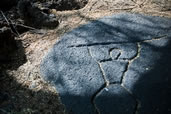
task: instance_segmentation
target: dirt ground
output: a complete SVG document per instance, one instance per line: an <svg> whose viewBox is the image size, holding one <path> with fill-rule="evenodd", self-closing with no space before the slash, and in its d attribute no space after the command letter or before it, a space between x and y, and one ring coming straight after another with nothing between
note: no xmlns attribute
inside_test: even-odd
<svg viewBox="0 0 171 114"><path fill-rule="evenodd" d="M65 110L64 106L60 103L60 99L57 92L56 92L54 87L50 86L47 82L44 82L40 75L39 68L41 62L43 58L47 53L50 48L58 41L63 34L81 25L86 23L91 20L94 20L101 17L111 15L122 12L127 12L144 14L146 15L159 16L171 18L171 10L167 8L169 7L171 2L167 3L165 8L162 3L156 3L157 0L89 0L85 7L81 9L76 10L60 11L56 11L55 9L51 9L51 12L57 16L59 20L59 26L55 29L51 30L47 29L36 30L40 33L38 34L32 31L28 31L20 35L20 37L16 37L17 43L19 49L15 53L13 57L13 63L1 65L0 70L0 94L3 93L0 98L0 113L5 114L64 114Z"/></svg>

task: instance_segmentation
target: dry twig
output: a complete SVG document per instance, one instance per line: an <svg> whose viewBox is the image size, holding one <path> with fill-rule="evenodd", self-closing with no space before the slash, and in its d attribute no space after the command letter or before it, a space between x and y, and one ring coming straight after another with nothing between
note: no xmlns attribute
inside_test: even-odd
<svg viewBox="0 0 171 114"><path fill-rule="evenodd" d="M0 10L1 13L7 23L11 29L12 32L19 37L19 33L18 32L13 25L11 20L8 20L4 13L2 13L4 12ZM9 23L9 21L10 21L10 22Z"/></svg>

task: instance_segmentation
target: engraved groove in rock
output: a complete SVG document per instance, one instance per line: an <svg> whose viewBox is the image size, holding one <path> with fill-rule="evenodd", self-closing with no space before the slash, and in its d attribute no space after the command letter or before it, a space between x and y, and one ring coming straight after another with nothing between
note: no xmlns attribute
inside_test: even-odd
<svg viewBox="0 0 171 114"><path fill-rule="evenodd" d="M103 60L99 62L95 60L92 56L91 52L88 46L94 46L94 44L92 45L87 45L88 50L89 54L97 63L103 76L104 82L105 80L105 85L101 85L103 86L99 88L95 94L94 92L94 96L93 94L91 101L93 105L94 106L96 111L98 114L100 113L98 108L95 103L95 99L98 94L106 87L112 84L120 83L121 86L135 99L136 103L135 110L134 114L137 114L139 108L141 104L139 100L126 88L123 86L122 82L124 78L125 74L129 69L130 64L140 56L141 45L139 44L142 42L149 42L155 40L159 40L163 38L166 38L166 36L162 36L162 37L155 38L148 40L144 40L140 42L136 42L137 44L137 49L138 47L137 53L133 58L129 59L125 59L127 61L128 61L128 63L122 76L120 82L109 83L109 82L106 77L103 69L101 65L101 62L112 61L112 57L111 59ZM121 56L121 50L119 49L117 50L120 50L120 52L117 56L117 59L119 59L120 54ZM109 51L110 53L108 54L110 54L113 49L115 49L117 48L114 48L112 49L110 49ZM107 43L104 44L102 43L102 45L111 45ZM83 46L84 48L84 45L80 46L77 47L81 47ZM133 42L129 42L127 43L131 43ZM121 60L125 60L123 59L121 59ZM101 45L101 44L97 44L100 45Z"/></svg>
<svg viewBox="0 0 171 114"><path fill-rule="evenodd" d="M125 87L121 84L121 87L125 89L125 91L127 91L134 99L136 103L135 106L133 114L138 114L138 109L140 108L141 104L140 100L135 97L131 91L130 91Z"/></svg>
<svg viewBox="0 0 171 114"><path fill-rule="evenodd" d="M154 40L159 40L163 39L168 38L169 35L164 35L162 36L158 36L148 40L144 40L143 42L150 42ZM140 41L140 43L141 43L141 42Z"/></svg>
<svg viewBox="0 0 171 114"><path fill-rule="evenodd" d="M110 58L108 59L101 60L98 62L102 63L103 62L112 61L112 59Z"/></svg>
<svg viewBox="0 0 171 114"><path fill-rule="evenodd" d="M109 54L112 59L113 59L112 55L112 51L115 50L119 51L119 52L114 59L114 60L118 60L118 59L120 56L122 52L122 50L117 48L113 48L109 49Z"/></svg>
<svg viewBox="0 0 171 114"><path fill-rule="evenodd" d="M135 112L132 114L138 114L138 111L141 106L141 102L137 99L136 100Z"/></svg>
<svg viewBox="0 0 171 114"><path fill-rule="evenodd" d="M114 83L104 88L96 95L95 102L97 106L100 111L100 113L105 114L110 114L108 113L112 114L114 113L118 114L121 114L122 111L122 114L132 114L133 111L134 113L134 108L136 104L136 101L134 97L118 83ZM108 96L107 98L103 96ZM129 102L129 106L127 105ZM103 103L103 104L100 103L104 102ZM122 93L124 94L119 94Z"/></svg>
<svg viewBox="0 0 171 114"><path fill-rule="evenodd" d="M89 54L97 63L98 64L104 79L105 83L105 85L103 86L93 95L91 100L95 108L97 113L100 114L99 110L95 103L95 99L98 94L106 88L104 87L106 87L112 84L120 84L121 86L122 87L134 98L136 103L135 107L135 111L134 114L136 114L138 110L138 107L139 109L141 103L140 102L128 89L123 86L122 82L126 72L129 70L129 65L140 56L140 52L141 48L140 42L138 42L137 45L137 52L135 56L129 60L128 59L128 64L126 66L125 70L122 75L120 82L116 82L110 83L107 79L107 77L106 77L103 69L100 62L111 61L112 61L112 59L104 60L99 62L97 61L93 58L90 50L89 47L87 47L88 49ZM117 55L117 60L121 54L121 50L119 49L118 49L120 52L118 56ZM113 50L117 48L112 48L108 51L110 52L109 55L111 52Z"/></svg>
<svg viewBox="0 0 171 114"><path fill-rule="evenodd" d="M130 60L129 60L126 68L125 71L122 76L120 82L122 85L125 74L129 69L130 64L136 59L140 56L141 47L140 43L137 43L137 49L138 47L137 54L134 56L136 57L134 57Z"/></svg>
<svg viewBox="0 0 171 114"><path fill-rule="evenodd" d="M105 84L101 86L93 95L91 99L91 103L92 103L95 109L95 112L98 114L100 114L100 112L97 106L96 107L95 99L98 94L107 86Z"/></svg>
<svg viewBox="0 0 171 114"><path fill-rule="evenodd" d="M88 46L87 48L88 52L91 58L96 61L102 74L105 84L100 87L94 94L91 99L91 101L94 107L97 114L100 114L99 110L96 105L95 103L95 99L98 93L104 89L102 88L104 88L109 85L109 82L108 82L102 69L100 63L93 58L90 50Z"/></svg>
<svg viewBox="0 0 171 114"><path fill-rule="evenodd" d="M140 106L141 105L140 100L139 100L135 97L131 91L129 91L125 86L124 88L123 81L124 77L126 73L129 69L129 67L133 61L137 59L138 57L139 59L141 48L141 47L140 43L137 43L137 48L138 48L136 56L130 60L129 60L124 73L123 74L120 81L121 86L128 92L129 92L131 96L135 99L136 103L135 110L134 114L137 114L138 110L138 109Z"/></svg>
<svg viewBox="0 0 171 114"><path fill-rule="evenodd" d="M93 58L90 50L89 47L87 47L89 54L92 58L94 60L95 60L99 67L101 72L106 85L107 87L109 85L109 81L107 79L103 70L101 66L101 63L97 61Z"/></svg>
<svg viewBox="0 0 171 114"><path fill-rule="evenodd" d="M165 38L167 38L168 35L163 35L161 36L156 36L156 37L144 40L141 40L137 41L139 40L135 41L126 41L114 42L116 41L110 42L98 42L86 44L82 44L74 45L67 46L68 48L77 47L84 47L89 46L87 47L92 46L105 45L119 44L133 43L137 43L146 42L154 40L159 40Z"/></svg>
<svg viewBox="0 0 171 114"><path fill-rule="evenodd" d="M52 83L54 80L60 80L55 82L55 88L60 94L61 100L69 112L71 108L74 114L94 114L98 113L105 114L134 114L139 113L143 114L148 112L153 113L167 113L170 108L168 91L170 91L170 83L169 72L171 62L169 58L171 58L170 49L170 28L171 20L166 18L140 15L141 14L123 14L108 16L98 20L93 21L85 25L82 25L70 32L66 33L58 43L56 43L52 50L46 57L42 65L41 71L45 78L50 80ZM123 52L121 54L117 49L111 49L116 48L120 49ZM156 36L161 36L157 38Z"/></svg>

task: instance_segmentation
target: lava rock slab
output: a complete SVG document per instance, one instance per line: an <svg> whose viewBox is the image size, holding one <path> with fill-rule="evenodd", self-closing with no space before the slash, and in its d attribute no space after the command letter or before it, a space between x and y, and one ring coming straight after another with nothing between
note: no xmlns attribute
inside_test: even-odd
<svg viewBox="0 0 171 114"><path fill-rule="evenodd" d="M72 114L94 114L98 113L103 114L114 114L130 114L137 113L141 114L148 113L152 114L161 113L169 114L171 110L171 103L170 99L171 93L171 58L171 19L167 18L148 16L137 14L122 13L111 16L107 16L97 20L89 22L90 23L81 26L63 35L60 41L58 41L48 53L42 61L40 70L43 78L47 81L53 84L58 92L62 102L66 107L67 111Z"/></svg>
<svg viewBox="0 0 171 114"><path fill-rule="evenodd" d="M99 93L97 96L95 101L97 106L98 106L99 112L103 114L115 114L113 113L120 114L131 114L135 111L134 110L136 103L136 101L133 96L131 96L127 90L120 85L118 84L111 84L111 85L105 88L100 92Z"/></svg>

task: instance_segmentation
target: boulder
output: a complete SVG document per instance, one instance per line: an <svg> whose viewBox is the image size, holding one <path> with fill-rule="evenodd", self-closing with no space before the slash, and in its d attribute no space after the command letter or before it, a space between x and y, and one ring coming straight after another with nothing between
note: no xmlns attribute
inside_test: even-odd
<svg viewBox="0 0 171 114"><path fill-rule="evenodd" d="M171 102L170 98L171 94L171 70L171 19L159 17L141 15L141 14L120 13L111 16L107 16L76 28L62 36L61 40L56 43L50 50L42 61L40 70L43 78L54 86L60 95L61 101L66 107L67 111L72 114L94 114L98 113L103 114L131 114L135 113L142 114L170 114Z"/></svg>

